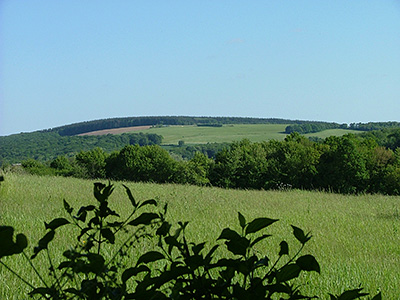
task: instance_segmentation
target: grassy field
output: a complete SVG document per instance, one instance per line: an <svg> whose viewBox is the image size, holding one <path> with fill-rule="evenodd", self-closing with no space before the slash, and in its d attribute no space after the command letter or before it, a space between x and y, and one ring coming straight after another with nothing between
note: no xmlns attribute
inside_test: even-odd
<svg viewBox="0 0 400 300"><path fill-rule="evenodd" d="M139 130L135 130L134 132L154 133L164 136L163 144L176 144L181 140L188 144L201 144L218 142L216 143L238 141L246 138L254 142L257 142L274 139L279 140L283 140L286 135L284 132L287 125L277 124L237 124L233 125L225 125L221 127L192 126L172 126ZM346 130L340 129L333 130L328 130L317 133L309 134L306 136L316 136L322 138L333 135L340 136L349 133L359 133L359 131Z"/></svg>
<svg viewBox="0 0 400 300"><path fill-rule="evenodd" d="M298 247L291 233L290 224L298 226L307 232L311 231L313 237L305 250L317 258L321 266L321 275L302 276L302 280L305 290L321 295L321 299L328 299L327 292L338 293L347 288L355 288L361 285L372 294L381 289L384 299L400 299L400 197L392 197L377 195L368 195L354 196L294 190L288 191L249 191L208 188L184 185L162 185L139 183L127 183L136 199L143 200L151 198L157 199L162 203L169 202L169 221L190 221L188 229L189 237L196 241L215 240L223 228L230 226L238 229L237 214L238 210L249 220L256 217L264 217L277 218L282 220L272 226L270 232L275 236L257 250L268 254L278 252L279 242L284 238L293 249ZM66 199L72 206L76 207L93 201L92 191L93 181L59 177L42 177L26 175L6 174L5 180L0 187L0 223L14 226L17 232L25 232L30 241L37 241L44 233L44 221L60 216L65 216L62 206L62 200ZM27 290L22 284L0 265L0 299L22 299ZM115 209L120 212L126 211L130 204L120 183L116 183L116 189L112 197ZM22 261L17 258L5 259L5 262L17 269L33 283L39 283L34 274L27 272ZM66 249L72 242L67 231L62 240L57 240L57 248ZM51 252L55 253L57 249L51 248ZM34 247L33 242L28 247Z"/></svg>

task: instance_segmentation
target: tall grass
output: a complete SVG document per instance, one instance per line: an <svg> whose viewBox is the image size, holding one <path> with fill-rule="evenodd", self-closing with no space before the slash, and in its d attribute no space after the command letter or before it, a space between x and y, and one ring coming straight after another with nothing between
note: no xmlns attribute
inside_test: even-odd
<svg viewBox="0 0 400 300"><path fill-rule="evenodd" d="M317 294L338 293L345 289L362 286L371 293L381 290L385 299L400 299L400 197L373 195L354 196L294 190L286 191L256 191L230 190L183 185L159 185L147 183L127 183L136 198L142 200L153 198L169 205L168 216L171 221L189 221L188 234L190 239L197 241L214 241L225 226L238 227L237 212L239 211L249 220L256 217L267 217L281 219L270 230L274 236L256 250L270 255L278 251L279 243L284 238L293 249L297 245L291 233L290 223L311 232L313 236L306 250L317 258L321 266L321 276L313 274L301 277L304 289ZM27 235L32 247L44 233L43 222L58 216L65 216L61 200L65 199L76 208L94 200L92 195L93 181L59 177L45 177L11 174L6 174L5 180L0 187L0 223L14 226L17 232L22 232ZM0 299L23 299L27 289L5 269L0 267ZM116 189L111 199L117 211L124 213L130 204L120 183L116 183ZM26 270L27 265L19 258L9 258L6 262L34 283L38 283L36 275ZM72 244L71 234L67 231L62 240L57 240L55 246L59 249L58 254ZM45 274L46 270L39 259L39 266ZM54 247L50 250L56 254Z"/></svg>

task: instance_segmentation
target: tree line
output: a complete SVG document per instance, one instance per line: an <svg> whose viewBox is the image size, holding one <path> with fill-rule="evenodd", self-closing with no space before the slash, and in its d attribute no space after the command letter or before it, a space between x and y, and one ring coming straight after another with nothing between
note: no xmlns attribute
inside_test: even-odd
<svg viewBox="0 0 400 300"><path fill-rule="evenodd" d="M72 157L82 150L87 151L98 146L108 152L120 149L127 144L152 145L157 144L161 144L163 136L155 134L133 133L126 133L119 135L85 136L61 136L56 132L32 132L0 137L0 166L7 164L18 163L29 158L32 158L39 161L46 161L54 159L60 155L64 155L68 157Z"/></svg>
<svg viewBox="0 0 400 300"><path fill-rule="evenodd" d="M55 174L88 178L105 178L115 180L123 180L165 183L208 185L226 188L249 189L285 189L290 188L312 190L326 190L342 193L378 193L394 195L400 195L400 148L390 149L379 144L377 139L350 134L340 137L330 137L318 143L309 140L297 133L292 133L282 141L273 140L253 143L248 140L233 143L217 152L214 159L201 152L196 152L192 158L187 160L176 160L164 149L157 145L142 146L136 145L128 145L109 154L101 148L80 152L72 160L60 155L47 166L34 160L29 160L22 163L23 167L35 174ZM397 144L400 140L400 129L392 139L398 137Z"/></svg>
<svg viewBox="0 0 400 300"><path fill-rule="evenodd" d="M301 123L306 121L296 121L274 118L258 118L236 117L202 117L180 116L145 116L143 117L133 117L115 118L94 120L67 125L46 130L47 131L57 132L63 136L70 136L93 131L125 127L144 126L180 125L220 126L223 124L278 124Z"/></svg>
<svg viewBox="0 0 400 300"><path fill-rule="evenodd" d="M288 125L285 129L285 133L289 134L293 132L297 132L301 134L314 133L330 129L344 129L364 131L375 131L385 129L389 129L400 128L400 122L379 122L357 123L343 124L323 122L307 122L301 123Z"/></svg>

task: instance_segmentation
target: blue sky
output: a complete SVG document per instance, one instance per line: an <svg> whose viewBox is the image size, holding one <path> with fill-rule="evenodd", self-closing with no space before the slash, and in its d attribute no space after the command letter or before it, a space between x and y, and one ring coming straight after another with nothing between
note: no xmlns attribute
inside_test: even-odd
<svg viewBox="0 0 400 300"><path fill-rule="evenodd" d="M400 0L272 1L201 0L197 1L93 1L44 1L0 0L0 135L34 131L82 121L112 117L174 115L207 116L238 116L329 121L342 123L380 121L400 121Z"/></svg>

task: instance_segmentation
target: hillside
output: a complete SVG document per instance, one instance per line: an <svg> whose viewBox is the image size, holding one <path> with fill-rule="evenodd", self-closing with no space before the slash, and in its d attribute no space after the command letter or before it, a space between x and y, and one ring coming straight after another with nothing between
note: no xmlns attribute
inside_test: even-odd
<svg viewBox="0 0 400 300"><path fill-rule="evenodd" d="M266 118L220 117L159 116L152 117L133 117L96 120L72 124L35 132L18 134L0 137L0 166L9 163L18 163L25 159L32 158L43 161L51 160L61 155L73 156L80 151L85 151L98 147L108 152L116 151L128 144L150 145L156 144L168 146L170 151L178 151L180 156L183 149L175 149L171 146L185 143L189 145L207 145L211 143L229 143L247 138L251 141L256 142L274 139L282 141L288 132L294 130L316 140L325 138L332 135L339 136L349 133L355 133L382 128L388 130L392 128L398 128L400 123L395 122L373 123L353 123L349 125L323 122ZM222 147L214 145L206 147L213 149L203 150L215 155L216 150ZM377 135L372 134L372 138L381 138ZM190 153L185 153L186 157L190 157ZM192 147L192 152L197 150Z"/></svg>

